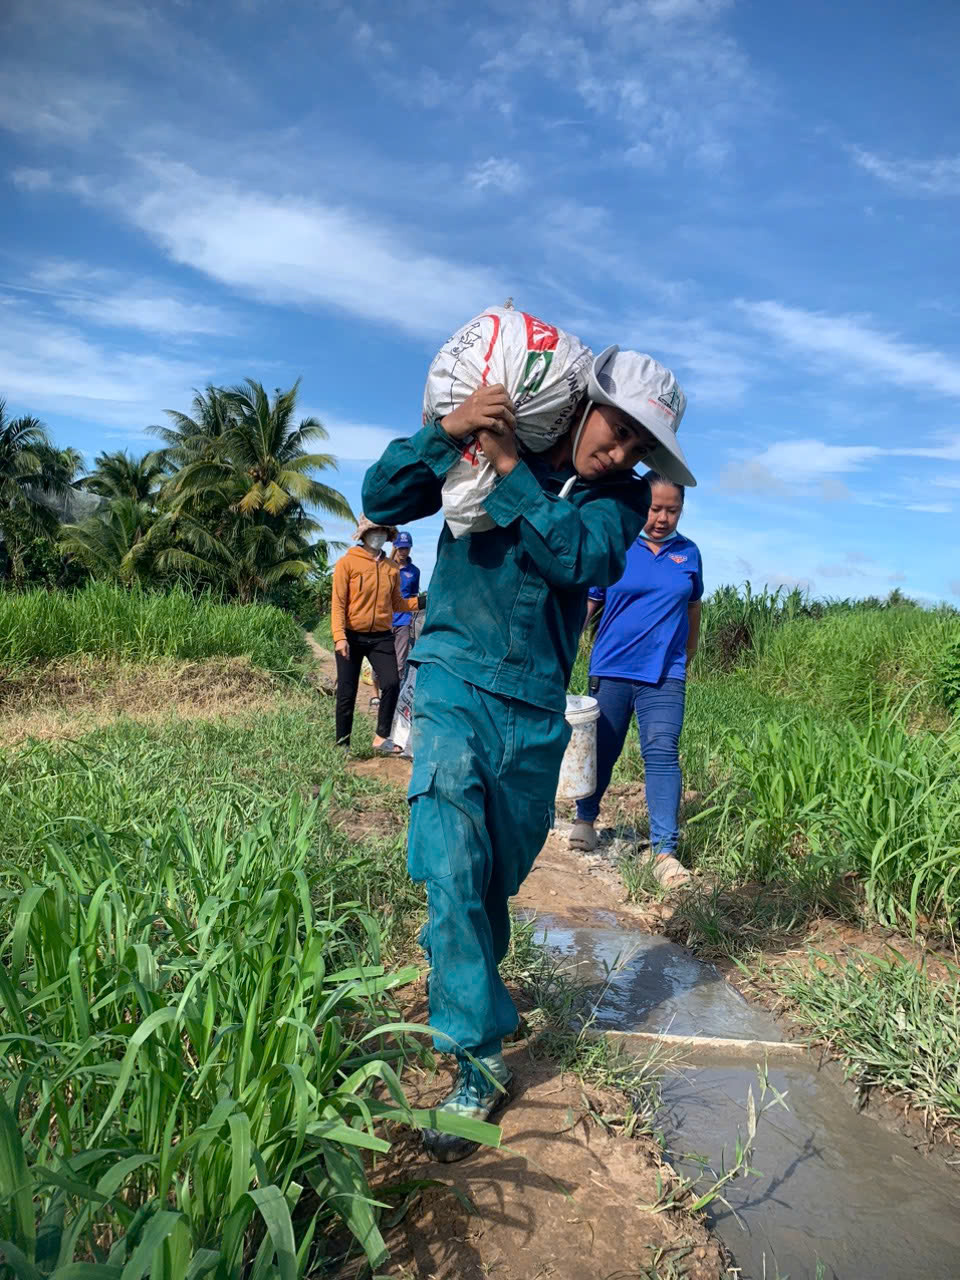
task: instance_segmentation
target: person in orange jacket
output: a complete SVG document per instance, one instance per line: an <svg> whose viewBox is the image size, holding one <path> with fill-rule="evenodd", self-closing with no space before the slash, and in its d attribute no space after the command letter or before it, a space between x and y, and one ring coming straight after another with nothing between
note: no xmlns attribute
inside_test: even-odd
<svg viewBox="0 0 960 1280"><path fill-rule="evenodd" d="M394 613L417 611L421 606L421 596L406 598L401 594L398 566L383 556L382 549L385 542L396 537L397 529L374 524L362 515L353 539L357 542L337 563L334 569L331 611L337 670L336 737L338 746L349 747L362 662L365 657L369 660L381 692L376 732L373 741L374 751L382 755L399 755L401 750L389 737L399 692L399 677L392 626Z"/></svg>

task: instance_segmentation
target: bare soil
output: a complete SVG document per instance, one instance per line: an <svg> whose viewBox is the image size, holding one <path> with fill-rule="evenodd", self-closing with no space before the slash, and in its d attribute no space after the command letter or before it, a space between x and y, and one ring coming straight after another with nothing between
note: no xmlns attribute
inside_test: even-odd
<svg viewBox="0 0 960 1280"><path fill-rule="evenodd" d="M374 1185L413 1179L439 1179L446 1185L422 1192L408 1214L387 1237L394 1257L382 1274L453 1280L539 1280L627 1280L632 1277L679 1275L694 1280L716 1280L726 1274L721 1247L701 1222L682 1210L655 1213L648 1209L675 1180L672 1170L660 1162L657 1146L648 1140L624 1138L601 1127L593 1116L617 1109L618 1099L595 1090L585 1091L573 1076L561 1077L550 1061L534 1061L525 1045L517 1045L504 1053L515 1079L514 1098L499 1118L504 1141L501 1150L484 1150L456 1165L439 1165L427 1160L415 1135L402 1134ZM418 1106L435 1105L450 1088L451 1072L447 1068L409 1083Z"/></svg>

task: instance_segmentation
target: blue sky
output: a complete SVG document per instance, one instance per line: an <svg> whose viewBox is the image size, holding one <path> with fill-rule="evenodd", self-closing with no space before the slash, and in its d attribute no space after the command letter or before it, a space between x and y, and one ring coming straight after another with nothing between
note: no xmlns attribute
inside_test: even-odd
<svg viewBox="0 0 960 1280"><path fill-rule="evenodd" d="M434 0L382 4L249 0L5 0L0 17L0 392L14 411L36 412L64 445L145 451L164 408L188 408L192 388L253 376L274 388L302 375L302 406L329 426L342 489L357 507L363 470L390 438L417 429L425 370L437 345L473 313L508 298L599 348L612 342L650 352L675 369L691 398L680 436L700 484L689 496L684 528L702 547L708 588L726 582L804 583L819 595L885 594L894 585L930 600L960 598L960 301L956 226L960 212L960 90L955 68L960 9L952 0L920 0L912 5L744 0L562 0L460 5ZM439 523L414 528L417 560L429 568Z"/></svg>

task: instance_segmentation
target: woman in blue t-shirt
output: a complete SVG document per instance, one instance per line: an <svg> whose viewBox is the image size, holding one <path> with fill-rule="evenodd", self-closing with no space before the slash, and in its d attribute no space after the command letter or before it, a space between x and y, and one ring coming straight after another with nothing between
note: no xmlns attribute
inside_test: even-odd
<svg viewBox="0 0 960 1280"><path fill-rule="evenodd" d="M696 544L676 532L684 501L684 488L650 471L651 501L645 528L628 551L624 575L613 587L591 590L586 619L603 610L591 656L590 693L599 702L600 714L597 729L597 789L591 797L577 802L577 818L570 835L571 847L588 852L597 846L594 823L627 734L631 714L635 713L644 765L654 873L662 885L675 885L689 879L689 873L676 858L681 780L678 746L684 711L686 669L698 646L703 588L701 557Z"/></svg>
<svg viewBox="0 0 960 1280"><path fill-rule="evenodd" d="M398 567L401 593L405 599L420 594L420 571L410 558L413 542L411 534L407 531L402 530L397 533L390 558ZM410 649L412 645L412 629L413 615L409 612L396 612L393 616L392 627L399 680L402 687L405 676ZM373 680L375 694L370 700L371 708L379 706L380 693L375 676Z"/></svg>

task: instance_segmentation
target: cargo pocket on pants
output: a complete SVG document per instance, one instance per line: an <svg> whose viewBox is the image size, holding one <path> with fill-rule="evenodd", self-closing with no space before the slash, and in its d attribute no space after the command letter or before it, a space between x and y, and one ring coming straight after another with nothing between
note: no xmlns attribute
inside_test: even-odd
<svg viewBox="0 0 960 1280"><path fill-rule="evenodd" d="M415 758L407 795L410 811L407 865L409 875L416 883L440 879L450 874L450 863L446 845L442 810L444 801L437 795L436 780L437 764L428 760L419 765Z"/></svg>

